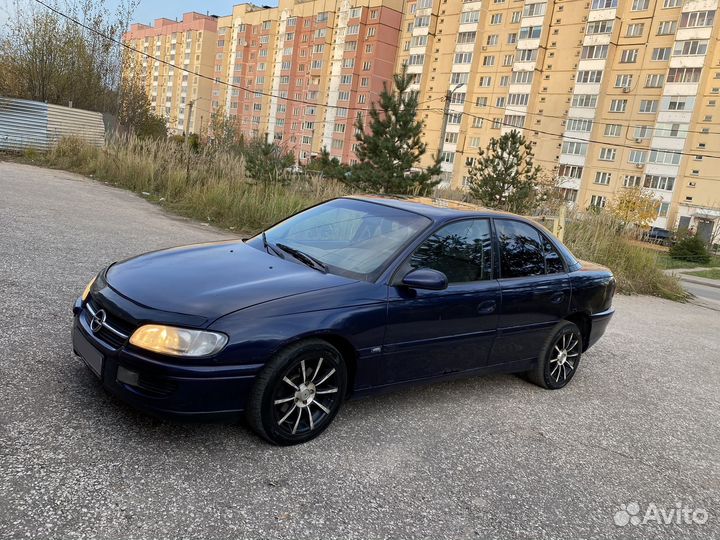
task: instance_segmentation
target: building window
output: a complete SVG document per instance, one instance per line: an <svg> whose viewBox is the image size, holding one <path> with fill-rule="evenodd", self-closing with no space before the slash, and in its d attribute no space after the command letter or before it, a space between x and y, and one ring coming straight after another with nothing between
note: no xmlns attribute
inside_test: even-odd
<svg viewBox="0 0 720 540"><path fill-rule="evenodd" d="M495 34L491 34L487 36L486 44L489 46L494 46L498 44L499 36L500 35Z"/></svg>
<svg viewBox="0 0 720 540"><path fill-rule="evenodd" d="M628 162L634 164L644 164L646 160L646 152L641 150L631 150L629 155Z"/></svg>
<svg viewBox="0 0 720 540"><path fill-rule="evenodd" d="M562 153L572 155L579 155L584 156L587 152L587 148L588 144L579 142L571 141L565 141L562 146Z"/></svg>
<svg viewBox="0 0 720 540"><path fill-rule="evenodd" d="M663 87L665 79L665 74L649 74L646 79L645 87L650 88L659 88Z"/></svg>
<svg viewBox="0 0 720 540"><path fill-rule="evenodd" d="M644 23L636 23L628 25L627 30L626 37L642 37L644 30Z"/></svg>
<svg viewBox="0 0 720 540"><path fill-rule="evenodd" d="M632 86L633 74L621 74L616 77L615 88L629 88Z"/></svg>
<svg viewBox="0 0 720 540"><path fill-rule="evenodd" d="M638 54L638 49L627 49L622 51L620 63L636 63Z"/></svg>
<svg viewBox="0 0 720 540"><path fill-rule="evenodd" d="M603 208L606 206L607 200L605 196L596 195L592 195L590 204L592 207L599 208Z"/></svg>
<svg viewBox="0 0 720 540"><path fill-rule="evenodd" d="M478 23L480 18L480 11L467 11L462 13L460 23L465 24Z"/></svg>
<svg viewBox="0 0 720 540"><path fill-rule="evenodd" d="M594 10L599 9L608 9L617 8L617 0L593 0L590 8Z"/></svg>
<svg viewBox="0 0 720 540"><path fill-rule="evenodd" d="M590 35L597 34L608 34L612 33L613 27L613 21L604 20L602 21L596 21L588 23L586 30L586 33Z"/></svg>
<svg viewBox="0 0 720 540"><path fill-rule="evenodd" d="M567 131L576 132L591 132L593 123L593 121L589 119L572 118L567 121Z"/></svg>
<svg viewBox="0 0 720 540"><path fill-rule="evenodd" d="M668 73L667 80L668 83L697 83L700 79L702 68L670 68Z"/></svg>
<svg viewBox="0 0 720 540"><path fill-rule="evenodd" d="M663 190L668 191L672 191L674 186L675 178L676 177L653 175L645 175L644 186L646 188Z"/></svg>
<svg viewBox="0 0 720 540"><path fill-rule="evenodd" d="M632 11L640 11L647 10L649 6L649 0L633 0L632 9Z"/></svg>
<svg viewBox="0 0 720 540"><path fill-rule="evenodd" d="M676 31L677 25L677 21L672 20L670 21L663 21L659 24L658 28L657 35L674 35Z"/></svg>
<svg viewBox="0 0 720 540"><path fill-rule="evenodd" d="M461 32L458 34L457 43L460 44L470 44L475 43L477 33L475 30L470 32Z"/></svg>
<svg viewBox="0 0 720 540"><path fill-rule="evenodd" d="M671 47L666 47L664 48L654 48L652 52L652 61L665 61L669 60L671 51Z"/></svg>
<svg viewBox="0 0 720 540"><path fill-rule="evenodd" d="M530 26L526 27L521 27L519 33L519 39L536 39L540 37L542 30L542 26Z"/></svg>
<svg viewBox="0 0 720 540"><path fill-rule="evenodd" d="M653 113L657 112L657 108L658 102L657 100L641 100L640 103L639 113Z"/></svg>
<svg viewBox="0 0 720 540"><path fill-rule="evenodd" d="M682 13L680 21L680 28L710 27L713 26L715 15L715 10L709 10L707 11L695 11Z"/></svg>
<svg viewBox="0 0 720 540"><path fill-rule="evenodd" d="M611 178L611 173L609 172L601 171L597 171L595 176L594 183L597 184L605 185L609 185Z"/></svg>
<svg viewBox="0 0 720 540"><path fill-rule="evenodd" d="M623 181L623 187L630 188L636 188L641 186L642 178L637 175L625 175Z"/></svg>
<svg viewBox="0 0 720 540"><path fill-rule="evenodd" d="M577 81L579 83L600 83L602 79L603 70L591 70L589 71L586 70L578 72Z"/></svg>
<svg viewBox="0 0 720 540"><path fill-rule="evenodd" d="M496 13L491 15L490 22L491 25L495 25L502 24L502 13ZM478 12L465 12L468 13L480 13ZM478 21L473 21L476 22Z"/></svg>
<svg viewBox="0 0 720 540"><path fill-rule="evenodd" d="M572 106L580 108L592 108L596 107L597 103L597 95L589 94L575 94L572 99Z"/></svg>
<svg viewBox="0 0 720 540"><path fill-rule="evenodd" d="M673 56L701 56L706 54L708 45L708 40L688 40L686 41L680 41L676 42L673 52Z"/></svg>
<svg viewBox="0 0 720 540"><path fill-rule="evenodd" d="M583 59L603 59L607 58L608 50L608 45L592 45L590 46L585 46L582 48L581 57Z"/></svg>
<svg viewBox="0 0 720 540"><path fill-rule="evenodd" d="M614 99L611 101L610 112L617 113L621 113L626 111L627 107L627 99Z"/></svg>
<svg viewBox="0 0 720 540"><path fill-rule="evenodd" d="M608 137L620 137L621 133L622 126L618 124L606 124L604 131L604 135Z"/></svg>

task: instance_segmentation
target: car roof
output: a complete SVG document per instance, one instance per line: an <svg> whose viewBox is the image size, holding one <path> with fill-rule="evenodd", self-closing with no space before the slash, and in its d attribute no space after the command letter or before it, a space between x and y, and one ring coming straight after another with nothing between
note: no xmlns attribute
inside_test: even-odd
<svg viewBox="0 0 720 540"><path fill-rule="evenodd" d="M471 203L441 198L406 195L354 195L347 198L372 202L420 214L435 220L441 220L465 216L510 217L521 217L514 214L490 209Z"/></svg>

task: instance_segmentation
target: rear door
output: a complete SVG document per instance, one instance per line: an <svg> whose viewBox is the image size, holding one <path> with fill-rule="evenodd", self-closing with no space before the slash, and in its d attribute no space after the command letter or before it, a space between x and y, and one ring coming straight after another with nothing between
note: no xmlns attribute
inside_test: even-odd
<svg viewBox="0 0 720 540"><path fill-rule="evenodd" d="M490 363L495 364L536 358L551 330L568 312L571 294L571 282L566 270L564 261L551 241L535 227L523 221L508 219L494 219L499 261L499 280L502 297L498 325L498 335L491 354Z"/></svg>
<svg viewBox="0 0 720 540"><path fill-rule="evenodd" d="M450 223L434 233L420 245L396 274L403 277L408 271L418 268L431 268L445 273L449 282L448 289L440 291L416 290L400 286L389 286L388 323L383 349L385 365L383 383L387 384L463 371L483 366L487 361L496 331L500 295L498 282L493 278L492 239L489 219L470 219Z"/></svg>

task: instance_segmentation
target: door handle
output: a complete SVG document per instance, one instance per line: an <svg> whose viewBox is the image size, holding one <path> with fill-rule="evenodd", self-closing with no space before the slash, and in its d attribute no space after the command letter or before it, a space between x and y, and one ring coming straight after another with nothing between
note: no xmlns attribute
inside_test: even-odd
<svg viewBox="0 0 720 540"><path fill-rule="evenodd" d="M566 293L561 292L560 293L556 293L551 296L550 301L550 302L554 304L558 304L562 302L564 300L565 294Z"/></svg>
<svg viewBox="0 0 720 540"><path fill-rule="evenodd" d="M490 300L481 303L477 306L477 310L478 314L489 314L494 312L497 306L496 300Z"/></svg>

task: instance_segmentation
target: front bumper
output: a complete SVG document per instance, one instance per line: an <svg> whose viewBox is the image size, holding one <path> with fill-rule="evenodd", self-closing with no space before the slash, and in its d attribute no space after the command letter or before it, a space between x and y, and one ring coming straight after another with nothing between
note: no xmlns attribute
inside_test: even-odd
<svg viewBox="0 0 720 540"><path fill-rule="evenodd" d="M74 353L78 355L78 349L83 350L83 340L102 355L102 365L97 371L104 389L134 407L151 414L164 417L170 416L182 418L197 417L224 417L237 415L245 409L246 400L256 375L263 366L258 364L237 366L215 365L186 365L153 355L146 355L130 346L124 345L116 349L96 336L90 328L87 310L80 304L76 304L72 335Z"/></svg>

